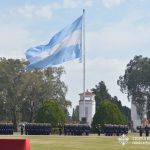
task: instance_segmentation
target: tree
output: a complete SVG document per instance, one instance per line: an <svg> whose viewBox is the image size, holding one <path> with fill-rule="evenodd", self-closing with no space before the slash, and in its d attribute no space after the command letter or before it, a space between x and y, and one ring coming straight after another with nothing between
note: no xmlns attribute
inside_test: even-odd
<svg viewBox="0 0 150 150"><path fill-rule="evenodd" d="M75 121L79 121L79 105L77 105L75 109L73 107L72 120Z"/></svg>
<svg viewBox="0 0 150 150"><path fill-rule="evenodd" d="M93 119L92 126L94 127L98 125L98 124L102 124L100 125L104 126L104 124L125 124L127 123L124 116L117 106L117 105L112 102L113 101L107 100L103 100L100 104L97 111L94 116Z"/></svg>
<svg viewBox="0 0 150 150"><path fill-rule="evenodd" d="M150 72L150 59L146 57L142 57L141 55L139 56L135 56L133 60L129 60L131 61L127 64L127 67L123 76L120 76L118 81L117 82L120 87L122 92L125 93L127 93L128 99L130 100L136 105L137 111L140 117L141 120L141 122L146 111L150 110Z"/></svg>
<svg viewBox="0 0 150 150"><path fill-rule="evenodd" d="M118 99L115 95L112 99L113 102L117 105L120 110L124 115L126 119L126 120L129 124L131 121L131 109L125 106L122 106L122 104L120 100L118 100Z"/></svg>
<svg viewBox="0 0 150 150"><path fill-rule="evenodd" d="M122 104L120 100L118 100L117 96L113 96L115 97L112 97L112 101L116 104L121 111L122 111Z"/></svg>
<svg viewBox="0 0 150 150"><path fill-rule="evenodd" d="M51 123L52 126L57 126L59 124L64 124L65 120L65 116L64 111L63 111L55 100L46 100L48 101L44 101L44 102L38 110L35 118L35 122L50 123Z"/></svg>
<svg viewBox="0 0 150 150"><path fill-rule="evenodd" d="M65 70L61 67L57 68L48 68L43 71L44 70L38 70L36 69L26 73L25 69L27 62L23 60L16 59L12 59L0 58L0 99L1 113L0 117L1 121L12 121L15 127L15 130L17 130L17 125L19 121L21 121L34 122L36 113L40 106L44 103L45 99L54 99L65 113L67 116L67 107L71 105L71 102L66 100L65 97L67 90L65 83L61 81L61 77Z"/></svg>
<svg viewBox="0 0 150 150"><path fill-rule="evenodd" d="M22 85L20 85L21 91L22 96L23 94L22 108L21 106L22 121L31 122L35 121L34 120L34 117L36 113L36 112L40 105L43 101L43 100L46 96L45 92L44 91L47 86L46 86L44 81L43 78L43 73L41 71L35 70L31 72L26 72L22 77Z"/></svg>
<svg viewBox="0 0 150 150"><path fill-rule="evenodd" d="M105 81L101 81L100 83L99 81L99 84L95 86L96 87L92 89L93 93L95 94L96 106L96 111L97 111L101 102L106 99L110 100L112 102L117 105L120 110L124 115L127 121L130 122L131 118L131 111L128 107L124 107L126 108L125 110L123 105L122 107L122 104L120 100L118 100L117 96L112 97L109 93L107 88L104 82Z"/></svg>
<svg viewBox="0 0 150 150"><path fill-rule="evenodd" d="M122 111L125 117L127 122L130 123L131 123L131 109L127 108L129 107L123 106L122 107Z"/></svg>
<svg viewBox="0 0 150 150"><path fill-rule="evenodd" d="M3 109L7 110L6 111L5 113L7 117L7 119L12 121L15 127L15 130L17 130L17 125L19 118L19 113L20 111L22 98L23 98L20 92L20 85L22 84L21 79L21 75L22 77L24 67L26 63L24 62L26 61L21 61L18 59L15 60L11 59L0 58L0 98L1 102L3 105Z"/></svg>
<svg viewBox="0 0 150 150"><path fill-rule="evenodd" d="M97 110L101 101L107 99L111 99L111 95L108 93L108 89L107 89L105 84L104 81L102 81L97 84L99 85L94 86L96 87L92 89L93 93L95 94L96 106L96 110Z"/></svg>
<svg viewBox="0 0 150 150"><path fill-rule="evenodd" d="M23 115L27 116L22 118L28 122L34 122L34 119L36 114L39 107L45 100L46 99L54 99L59 104L61 108L64 112L65 112L66 118L68 114L67 107L71 105L71 102L66 100L65 97L67 90L67 86L66 88L65 83L60 80L61 79L61 75L64 73L64 69L61 67L57 68L53 67L54 68L48 68L43 71L39 70L33 70L32 72L28 72L25 74L24 74L22 79L23 81L22 89L27 89L22 91L22 92L24 96L24 100L22 104L22 115L25 116ZM28 114L29 115L26 115L24 114Z"/></svg>

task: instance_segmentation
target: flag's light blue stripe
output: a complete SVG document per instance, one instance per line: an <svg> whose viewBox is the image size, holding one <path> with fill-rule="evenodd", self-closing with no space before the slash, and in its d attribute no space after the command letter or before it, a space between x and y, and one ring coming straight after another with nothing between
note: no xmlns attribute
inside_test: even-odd
<svg viewBox="0 0 150 150"><path fill-rule="evenodd" d="M28 50L27 50L25 54L26 54L26 58L28 59L33 56L36 55L41 52L51 48L58 44L59 43L66 37L70 34L71 34L76 30L81 30L82 28L82 16L81 16L70 25L66 27L56 34L55 34L47 45L43 45L31 48Z"/></svg>
<svg viewBox="0 0 150 150"><path fill-rule="evenodd" d="M82 16L80 17L76 20L70 25L66 27L56 34L54 35L56 36L53 36L48 45L51 47L52 47L59 43L60 42L66 37L70 34L71 34L76 30L81 30L82 26Z"/></svg>
<svg viewBox="0 0 150 150"><path fill-rule="evenodd" d="M30 70L34 68L46 68L52 65L57 65L61 63L65 63L64 62L78 58L82 57L81 56L81 44L78 44L76 45L64 48L59 51L53 55L50 56L42 60L35 63L33 63L29 65L28 64L27 70Z"/></svg>
<svg viewBox="0 0 150 150"><path fill-rule="evenodd" d="M35 63L37 61L41 61L39 60L44 59L50 55L54 55L52 54L56 53L65 47L70 47L72 45L81 44L82 39L80 38L82 37L81 34L81 30L77 30L76 32L76 29L73 33L68 36L62 41L61 42L50 49L45 50L47 51L41 51L43 52L39 53L36 55L30 58L29 57L29 62L31 63Z"/></svg>

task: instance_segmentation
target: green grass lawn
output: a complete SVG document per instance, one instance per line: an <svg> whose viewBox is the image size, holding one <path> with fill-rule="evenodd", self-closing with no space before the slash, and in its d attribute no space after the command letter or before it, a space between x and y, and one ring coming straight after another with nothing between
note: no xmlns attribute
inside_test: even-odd
<svg viewBox="0 0 150 150"><path fill-rule="evenodd" d="M56 135L44 136L23 136L19 135L7 136L0 136L0 138L29 138L30 140L31 150L149 150L150 148L150 144L148 145L142 144L144 145L135 145L131 143L133 141L131 140L133 136L139 136L138 134L136 135L131 134L128 136L130 140L128 144L123 146L118 141L118 137L115 136L111 137L99 136L95 135L85 136L60 136ZM150 143L150 140L149 141Z"/></svg>

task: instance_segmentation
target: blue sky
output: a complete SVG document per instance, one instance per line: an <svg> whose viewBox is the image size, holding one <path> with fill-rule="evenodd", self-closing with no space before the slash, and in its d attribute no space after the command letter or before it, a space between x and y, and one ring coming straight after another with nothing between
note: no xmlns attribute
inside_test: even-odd
<svg viewBox="0 0 150 150"><path fill-rule="evenodd" d="M48 43L53 35L72 22L81 15L84 7L85 9L85 24L86 70L86 89L94 88L97 83L103 80L105 82L110 94L117 97L122 101L123 105L126 105L130 107L130 102L128 102L126 95L121 93L119 88L116 82L120 75L123 75L127 63L136 55L141 55L149 57L150 43L150 0L42 0L44 1L36 0L28 0L24 1L16 0L0 0L0 57L15 58L25 58L24 53L28 48L39 45ZM79 95L77 95L83 91L82 82L83 78L82 71L82 64L77 61L71 61L63 65L67 73L62 78L68 87L67 98L72 102L73 106L78 105Z"/></svg>

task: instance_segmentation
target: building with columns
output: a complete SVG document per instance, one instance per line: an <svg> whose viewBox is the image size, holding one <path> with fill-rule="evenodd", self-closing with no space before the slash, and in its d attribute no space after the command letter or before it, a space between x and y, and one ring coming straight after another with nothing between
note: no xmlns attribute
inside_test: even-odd
<svg viewBox="0 0 150 150"><path fill-rule="evenodd" d="M93 117L95 113L96 104L95 99L95 94L92 93L87 90L85 93L85 101L83 100L84 98L84 93L80 93L79 96L80 96L79 105L79 119L81 122L83 118L86 118L86 122L90 125L91 125Z"/></svg>

